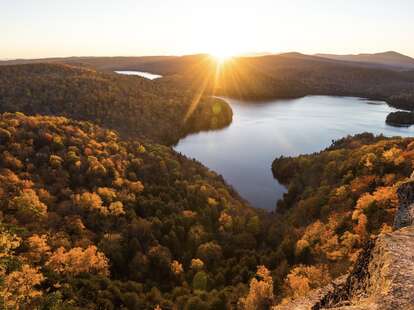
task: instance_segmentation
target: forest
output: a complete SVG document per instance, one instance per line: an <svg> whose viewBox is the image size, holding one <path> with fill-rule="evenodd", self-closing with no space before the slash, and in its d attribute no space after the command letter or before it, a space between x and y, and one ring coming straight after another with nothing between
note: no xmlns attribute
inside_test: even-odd
<svg viewBox="0 0 414 310"><path fill-rule="evenodd" d="M300 257L302 265L296 274L301 280L296 285L297 291L292 294L300 295L303 289L318 285L318 279L311 279L315 275L327 272L332 279L346 272L355 261L365 244L372 236L391 231L395 212L398 202L396 191L399 185L410 177L413 170L414 138L386 138L365 133L352 137L347 137L334 142L329 148L318 153L291 158L283 157L276 159L273 164L273 172L276 178L288 187L288 191L277 205L277 212L284 221L283 236L289 235L290 242L294 244L294 254ZM315 269L313 274L305 271L310 266ZM291 269L287 279L288 280L295 269Z"/></svg>
<svg viewBox="0 0 414 310"><path fill-rule="evenodd" d="M1 277L0 294L3 308L46 309L152 309L158 306L164 309L172 309L173 305L187 309L226 309L228 304L235 303L247 289L245 284L254 274L262 259L259 254L264 237L258 212L251 208L217 175L198 163L179 155L166 146L121 140L116 133L86 122L78 122L61 117L31 116L5 113L0 116L0 156L1 260Z"/></svg>
<svg viewBox="0 0 414 310"><path fill-rule="evenodd" d="M117 70L131 70L146 71L160 74L177 83L204 89L211 93L253 100L260 100L291 97L298 97L306 95L325 95L356 96L387 101L391 105L401 109L414 110L414 70L401 71L382 66L357 62L337 60L293 52L276 55L270 55L258 57L234 57L218 65L216 60L210 56L205 54L182 56L122 57L86 57L58 58L42 60L20 60L0 62L0 66L10 64L47 62L52 63L60 63L94 69L99 71L110 72ZM208 83L210 88L205 89Z"/></svg>
<svg viewBox="0 0 414 310"><path fill-rule="evenodd" d="M65 116L79 120L87 120L118 131L125 137L135 137L165 144L173 144L186 134L203 130L222 128L230 124L232 119L232 111L226 102L217 98L210 98L190 90L182 88L178 89L163 82L151 81L141 77L104 73L89 69L59 64L25 64L27 65L0 66L0 112L18 112Z"/></svg>
<svg viewBox="0 0 414 310"><path fill-rule="evenodd" d="M410 175L414 161L414 139L375 137L369 133L339 140L320 153L292 158L278 158L273 165L274 175L289 188L274 215L251 208L222 178L198 163L176 153L166 146L122 139L114 132L88 122L79 122L62 117L26 116L21 113L3 113L0 119L0 173L1 241L1 276L0 295L4 308L69 309L249 309L268 309L272 304L300 296L347 272L370 236L390 231L397 201L396 187Z"/></svg>
<svg viewBox="0 0 414 310"><path fill-rule="evenodd" d="M289 189L273 213L252 208L218 175L202 165L175 152L168 145L190 132L224 126L231 121L231 109L223 100L207 98L211 91L224 91L210 81L218 68L210 62L210 69L194 75L192 79L176 75L153 81L101 72L88 68L57 64L31 64L0 67L0 173L0 304L6 309L269 309L273 304L290 300L327 283L348 271L371 236L390 231L397 202L396 187L409 177L414 167L414 138L387 138L367 133L341 139L319 153L275 160L272 166L273 175ZM267 75L247 66L241 73L246 84L251 73L261 81L251 89L266 88ZM233 71L224 67L218 76L229 83L225 90L236 90L230 79ZM291 96L306 80L282 88L285 96Z"/></svg>

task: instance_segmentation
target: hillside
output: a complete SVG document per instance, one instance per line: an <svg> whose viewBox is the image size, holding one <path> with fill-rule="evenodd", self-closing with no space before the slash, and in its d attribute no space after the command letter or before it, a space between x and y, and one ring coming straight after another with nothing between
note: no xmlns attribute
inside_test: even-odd
<svg viewBox="0 0 414 310"><path fill-rule="evenodd" d="M414 205L414 181L412 177L408 181L400 184L397 190L399 201L393 225L394 231L384 232L377 236L371 236L369 241L365 245L351 271L347 276L336 280L325 287L313 290L303 296L275 306L272 310L285 310L296 309L309 310L336 309L340 310L353 309L367 310L376 309L380 310L397 309L414 309L414 295L412 289L414 285Z"/></svg>
<svg viewBox="0 0 414 310"><path fill-rule="evenodd" d="M209 57L190 78L190 70L154 81L99 72L89 69L57 64L31 64L0 67L0 106L3 111L22 111L29 114L63 115L67 117L29 116L5 113L0 116L0 201L3 247L1 298L11 308L17 304L29 307L60 307L88 309L153 309L157 304L166 309L226 309L238 306L242 309L267 309L271 305L300 297L350 271L371 237L391 231L398 200L396 188L412 174L414 159L414 138L386 138L363 134L338 140L326 150L310 155L276 159L272 167L274 176L289 189L273 215L251 208L218 176L201 165L176 153L163 144L171 143L188 132L225 125L231 118L231 109L220 100L210 101L204 97L183 126L183 120L200 94L200 85L207 94L213 92L259 98L263 95L294 96L297 91L325 86L307 76L293 83L294 79L283 80L278 73L296 76L295 63L302 62L301 72L307 71L315 77L315 65L322 72L336 65L312 56L289 54L278 56L286 59L267 57L234 60L222 67L219 76L220 86L211 82L217 68ZM377 77L369 76L367 83L401 80L410 83L410 76L393 71L379 70ZM362 80L366 69L345 66L338 80L352 73ZM118 130L121 134L100 127L95 124ZM241 94L238 85L246 85ZM252 76L257 83L248 83Z"/></svg>
<svg viewBox="0 0 414 310"><path fill-rule="evenodd" d="M409 226L390 232L382 234L370 241L364 249L348 276L336 281L325 287L312 291L300 298L295 299L283 304L276 305L272 310L321 310L325 309L346 310L354 309L361 310L369 310L376 309L380 310L399 309L413 310L414 306L414 297L412 290L414 283L414 254L413 250L414 242L414 226Z"/></svg>
<svg viewBox="0 0 414 310"><path fill-rule="evenodd" d="M78 122L61 117L36 117L5 113L0 116L0 149L1 267L0 299L10 309L18 305L27 309L152 309L158 304L164 309L196 307L196 309L225 309L245 292L245 284L254 273L263 253L263 234L258 212L251 208L217 175L196 162L179 155L166 146L122 140L117 134L86 122Z"/></svg>
<svg viewBox="0 0 414 310"><path fill-rule="evenodd" d="M391 231L398 202L397 189L400 183L407 180L413 170L414 148L414 138L393 138L375 137L370 134L363 134L353 137L348 137L335 142L331 147L318 153L291 158L279 158L273 162L273 171L276 178L288 187L288 191L278 204L277 213L282 225L280 234L284 237L282 243L293 244L292 254L295 258L285 279L285 284L288 289L285 293L288 298L302 296L311 290L329 283L326 279L333 279L345 273L353 266L366 243L372 236Z"/></svg>
<svg viewBox="0 0 414 310"><path fill-rule="evenodd" d="M13 112L18 111L31 114L37 114L60 115L79 120L88 120L118 131L125 137L136 137L166 144L171 144L177 142L179 138L189 133L198 131L224 127L230 123L232 118L231 108L222 100L209 98L191 91L170 86L163 82L153 81L134 76L125 76L98 72L94 70L58 64L29 64L25 65L0 66L0 112Z"/></svg>
<svg viewBox="0 0 414 310"><path fill-rule="evenodd" d="M272 304L300 297L348 272L371 237L391 231L398 200L397 187L412 173L414 158L414 139L376 137L366 134L344 138L320 153L274 160L273 174L289 188L275 214L268 214L251 208L218 176L201 165L177 154L168 147L135 140L122 140L116 133L87 122L79 122L62 117L31 116L4 113L0 118L0 198L1 218L3 282L0 295L11 309L16 303L30 307L67 307L87 309L110 309L124 307L128 309L152 309L158 304L164 309L172 309L174 304L180 309L228 309L238 304L241 309L265 309Z"/></svg>
<svg viewBox="0 0 414 310"><path fill-rule="evenodd" d="M369 54L343 55L325 54L316 54L316 56L331 59L345 61L349 61L375 65L388 67L403 70L407 70L414 69L414 59L408 56L392 51L388 51L388 52Z"/></svg>
<svg viewBox="0 0 414 310"><path fill-rule="evenodd" d="M414 108L414 102L411 97L414 83L414 76L410 73L402 73L391 70L379 68L369 68L352 63L340 61L335 61L319 57L303 55L295 53L284 54L260 57L256 58L236 60L235 69L240 63L242 68L253 68L267 77L265 81L259 83L255 91L254 97L279 98L278 89L273 86L271 81L274 80L276 84L289 85L298 85L296 95L300 96L304 94L309 95L329 95L356 96L375 99L384 100L393 105L397 106L404 100L397 100L399 96L407 99L405 101L407 107ZM239 79L237 75L233 79Z"/></svg>
<svg viewBox="0 0 414 310"><path fill-rule="evenodd" d="M386 101L395 107L414 110L414 71L401 72L384 67L367 66L363 62L336 59L292 53L255 57L236 57L221 65L216 62L212 57L205 55L138 57L92 57L70 58L0 62L0 65L21 63L42 62L63 63L106 71L123 70L136 70L145 71L166 76L160 83L188 88L208 94L222 95L251 100L263 100L279 98L291 98L309 95L334 95L357 96ZM384 58L392 57L385 53Z"/></svg>

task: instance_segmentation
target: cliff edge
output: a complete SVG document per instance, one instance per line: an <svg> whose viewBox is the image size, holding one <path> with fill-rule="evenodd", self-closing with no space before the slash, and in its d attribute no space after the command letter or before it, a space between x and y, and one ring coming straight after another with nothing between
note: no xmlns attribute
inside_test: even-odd
<svg viewBox="0 0 414 310"><path fill-rule="evenodd" d="M343 280L338 280L327 287L312 292L307 296L298 300L294 300L287 304L274 307L274 310L285 310L290 309L303 310L307 309L316 310L326 309L347 310L382 310L395 309L414 310L414 178L400 185L397 192L399 197L399 206L395 216L394 227L395 231L380 235L369 241L360 255L351 273Z"/></svg>

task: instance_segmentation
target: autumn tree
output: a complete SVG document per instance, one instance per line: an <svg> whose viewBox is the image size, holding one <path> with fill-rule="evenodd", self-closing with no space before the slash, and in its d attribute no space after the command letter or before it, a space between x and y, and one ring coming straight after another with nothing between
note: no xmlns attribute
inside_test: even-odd
<svg viewBox="0 0 414 310"><path fill-rule="evenodd" d="M294 297L298 297L304 295L312 289L325 285L330 282L331 279L328 271L326 266L322 265L318 266L311 266L299 265L291 270L286 279L285 282L288 288L288 295Z"/></svg>
<svg viewBox="0 0 414 310"><path fill-rule="evenodd" d="M250 281L249 290L247 296L240 299L239 304L242 309L249 310L257 310L255 309L264 310L268 310L274 301L273 284L273 280L268 269L262 265L257 267L256 277L255 277Z"/></svg>
<svg viewBox="0 0 414 310"><path fill-rule="evenodd" d="M42 217L46 215L47 211L47 206L39 200L39 198L36 193L33 189L24 189L19 195L12 199L11 203L11 207L17 209L21 214L23 218L25 215Z"/></svg>
<svg viewBox="0 0 414 310"><path fill-rule="evenodd" d="M83 272L99 274L105 275L109 275L109 262L105 255L97 250L96 246L89 246L85 249L78 247L73 248L68 251L61 247L54 251L46 263L46 265L54 271L58 273L70 275L76 275Z"/></svg>
<svg viewBox="0 0 414 310"><path fill-rule="evenodd" d="M0 295L6 309L24 309L33 308L36 301L43 293L38 289L36 287L43 282L45 278L39 270L39 268L33 268L26 264L21 267L21 270L14 271L4 277L4 282L0 289Z"/></svg>
<svg viewBox="0 0 414 310"><path fill-rule="evenodd" d="M47 236L45 235L40 235L34 234L27 239L29 250L26 254L26 255L31 262L39 263L41 261L46 259L51 253L51 249L49 245L47 243Z"/></svg>

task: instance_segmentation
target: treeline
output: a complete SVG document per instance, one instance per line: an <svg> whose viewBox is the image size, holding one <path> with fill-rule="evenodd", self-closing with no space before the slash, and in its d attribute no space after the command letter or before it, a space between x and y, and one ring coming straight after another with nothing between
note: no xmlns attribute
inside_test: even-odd
<svg viewBox="0 0 414 310"><path fill-rule="evenodd" d="M29 64L25 65L0 66L0 112L12 112L19 111L30 114L62 115L79 120L88 120L109 128L115 129L126 137L134 137L167 144L173 144L186 134L197 131L225 127L231 123L232 115L231 109L223 100L206 97L202 94L155 81L151 81L143 78L102 73L92 70L56 64Z"/></svg>

